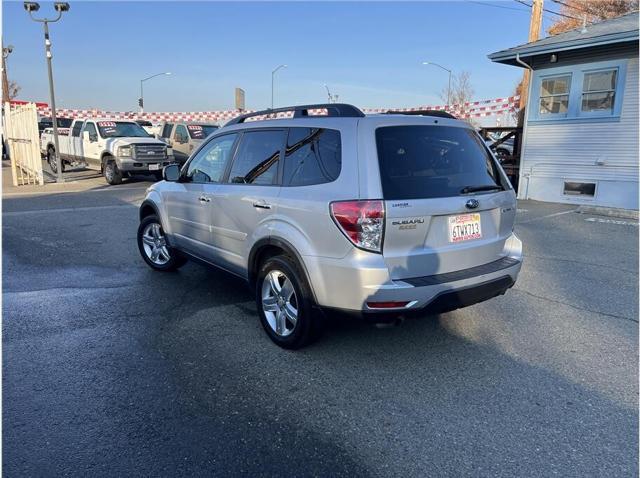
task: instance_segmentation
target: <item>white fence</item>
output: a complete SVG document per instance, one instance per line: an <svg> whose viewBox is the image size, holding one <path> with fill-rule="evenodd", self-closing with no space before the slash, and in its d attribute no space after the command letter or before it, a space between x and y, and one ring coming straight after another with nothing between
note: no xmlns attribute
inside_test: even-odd
<svg viewBox="0 0 640 478"><path fill-rule="evenodd" d="M38 125L38 115L35 102L22 105L12 104L5 102L3 122L5 138L7 142L11 163L13 186L33 184L44 185L44 179L40 151Z"/></svg>

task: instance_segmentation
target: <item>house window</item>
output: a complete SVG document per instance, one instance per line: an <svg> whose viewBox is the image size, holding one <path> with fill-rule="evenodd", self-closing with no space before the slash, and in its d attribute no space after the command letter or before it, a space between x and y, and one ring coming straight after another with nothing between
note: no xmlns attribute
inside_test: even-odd
<svg viewBox="0 0 640 478"><path fill-rule="evenodd" d="M566 182L565 180L564 185L563 194L573 196L580 196L595 197L596 183L576 182Z"/></svg>
<svg viewBox="0 0 640 478"><path fill-rule="evenodd" d="M579 123L620 121L622 110L628 60L622 59L546 68L534 71L532 77L529 122L574 122Z"/></svg>
<svg viewBox="0 0 640 478"><path fill-rule="evenodd" d="M617 69L592 72L585 72L584 76L581 109L582 112L612 112L614 104L617 75Z"/></svg>
<svg viewBox="0 0 640 478"><path fill-rule="evenodd" d="M540 115L559 114L566 115L568 110L571 78L571 75L563 75L561 76L547 77L542 79L540 91L539 110Z"/></svg>

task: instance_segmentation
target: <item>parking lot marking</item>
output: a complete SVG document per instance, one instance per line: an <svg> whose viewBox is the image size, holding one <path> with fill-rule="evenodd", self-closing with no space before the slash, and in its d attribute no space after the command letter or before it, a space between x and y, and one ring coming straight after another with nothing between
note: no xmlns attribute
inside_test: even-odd
<svg viewBox="0 0 640 478"><path fill-rule="evenodd" d="M5 217L21 216L25 215L34 214L53 213L51 212L59 213L72 212L89 211L98 210L113 209L127 207L132 207L138 208L140 204L121 204L117 205L101 206L87 207L65 208L59 208L43 209L19 211L3 212L2 216Z"/></svg>
<svg viewBox="0 0 640 478"><path fill-rule="evenodd" d="M612 219L598 218L586 218L585 221L590 222L594 222L610 224L622 225L626 225L638 227L639 223L638 222L634 222L619 220Z"/></svg>
<svg viewBox="0 0 640 478"><path fill-rule="evenodd" d="M54 190L38 191L25 192L7 193L3 193L2 197L14 197L27 196L39 196L53 194L67 194L78 193L101 192L115 192L131 190L135 190L144 191L149 185L144 185L140 187L132 187L110 188L90 189L68 190L52 191Z"/></svg>
<svg viewBox="0 0 640 478"><path fill-rule="evenodd" d="M564 211L556 213L549 214L544 216L538 217L533 218L517 222L520 224L532 222L542 220L553 217L555 217L568 214L573 213L577 211L577 209L571 209L573 210Z"/></svg>
<svg viewBox="0 0 640 478"><path fill-rule="evenodd" d="M522 289L518 287L514 287L512 292L521 293L527 295L531 297L565 306L578 310L613 318L632 322L637 323L639 322L637 318L624 316L623 315L613 314L597 310L594 310L573 304L544 296L535 294L527 290Z"/></svg>

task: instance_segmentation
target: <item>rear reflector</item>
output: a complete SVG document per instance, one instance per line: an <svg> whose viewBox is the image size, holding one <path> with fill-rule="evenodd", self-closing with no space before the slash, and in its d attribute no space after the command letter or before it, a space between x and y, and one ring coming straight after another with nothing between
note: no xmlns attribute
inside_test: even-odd
<svg viewBox="0 0 640 478"><path fill-rule="evenodd" d="M396 308L405 307L410 301L389 301L387 302L367 302L366 304L369 308L373 309L377 309Z"/></svg>
<svg viewBox="0 0 640 478"><path fill-rule="evenodd" d="M330 208L331 214L336 223L348 239L356 246L363 249L375 252L381 252L384 227L384 205L382 200L369 200L359 201L355 201L340 201L331 203Z"/></svg>

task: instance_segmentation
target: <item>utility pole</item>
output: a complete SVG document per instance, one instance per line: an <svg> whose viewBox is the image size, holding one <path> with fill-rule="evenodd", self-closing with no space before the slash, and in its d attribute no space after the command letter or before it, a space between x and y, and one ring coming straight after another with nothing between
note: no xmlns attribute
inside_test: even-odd
<svg viewBox="0 0 640 478"><path fill-rule="evenodd" d="M529 43L536 41L540 38L542 23L543 4L544 0L533 0L528 39ZM520 108L521 110L526 107L531 71L525 68L520 96Z"/></svg>
<svg viewBox="0 0 640 478"><path fill-rule="evenodd" d="M2 46L2 91L3 103L10 100L9 95L9 87L7 70L6 61L7 57L12 53L13 49L13 45L9 45L6 47Z"/></svg>

